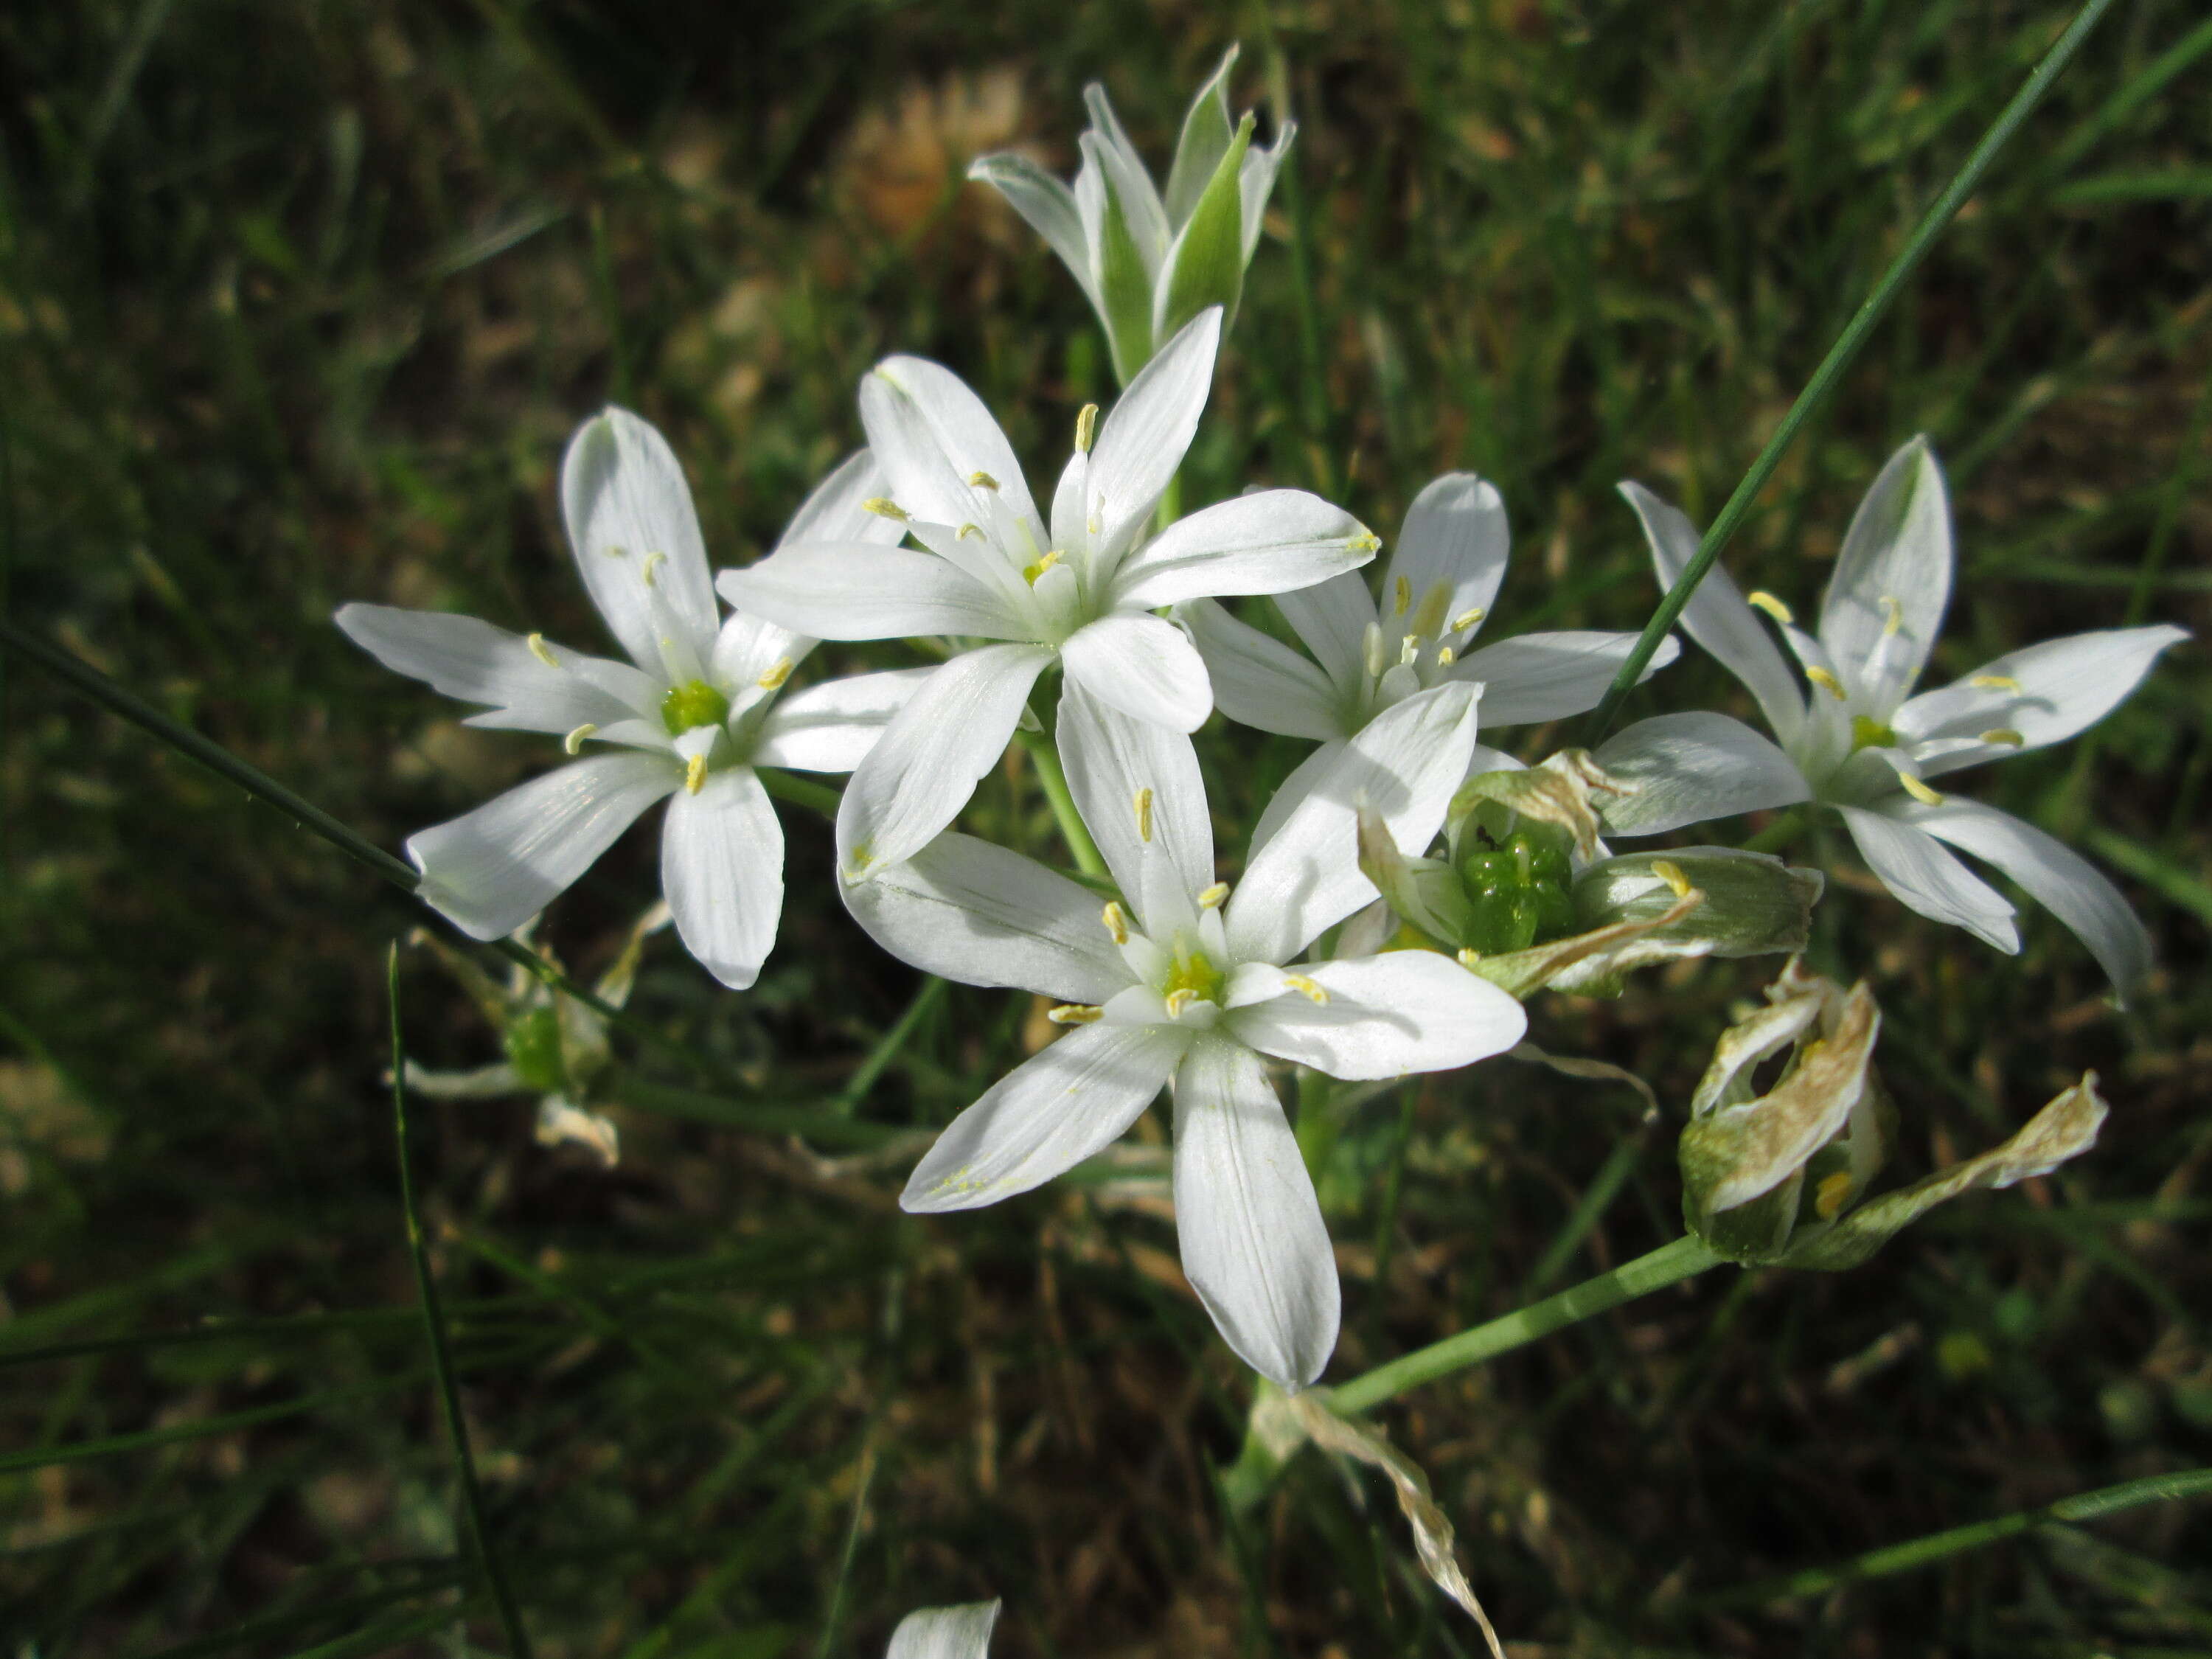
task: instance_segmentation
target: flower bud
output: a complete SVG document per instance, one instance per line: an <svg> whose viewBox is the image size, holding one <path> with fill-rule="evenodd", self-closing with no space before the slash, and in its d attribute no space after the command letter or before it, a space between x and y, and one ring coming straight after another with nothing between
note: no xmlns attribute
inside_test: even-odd
<svg viewBox="0 0 2212 1659"><path fill-rule="evenodd" d="M1808 942L1812 909L1824 890L1823 878L1815 871L1791 866L1770 855L1718 848L1702 847L1606 858L1577 871L1572 886L1573 919L1577 928L1587 930L1620 921L1650 921L1674 906L1687 888L1702 892L1705 900L1690 916L1644 935L1641 944L1652 959L1710 955L1729 957L1801 951Z"/></svg>

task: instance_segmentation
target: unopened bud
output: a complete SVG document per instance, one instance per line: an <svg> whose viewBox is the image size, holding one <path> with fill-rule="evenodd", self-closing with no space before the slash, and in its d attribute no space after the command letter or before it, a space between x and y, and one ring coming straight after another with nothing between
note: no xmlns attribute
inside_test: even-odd
<svg viewBox="0 0 2212 1659"><path fill-rule="evenodd" d="M1705 902L1684 919L1644 936L1640 945L1652 958L1711 955L1727 957L1799 951L1806 947L1813 908L1823 891L1823 878L1814 870L1790 866L1767 854L1705 847L1612 857L1585 866L1575 876L1572 894L1576 925L1582 929L1657 919L1692 890L1703 894Z"/></svg>

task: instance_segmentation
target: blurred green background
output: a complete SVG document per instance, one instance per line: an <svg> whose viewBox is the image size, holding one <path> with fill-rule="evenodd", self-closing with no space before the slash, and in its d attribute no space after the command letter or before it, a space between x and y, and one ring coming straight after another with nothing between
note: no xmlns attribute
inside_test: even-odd
<svg viewBox="0 0 2212 1659"><path fill-rule="evenodd" d="M750 559L858 433L855 377L887 350L935 355L975 383L1041 470L1111 374L1076 285L963 168L1012 144L1067 173L1091 78L1162 166L1190 90L1239 38L1236 106L1286 100L1301 128L1184 488L1194 504L1261 481L1325 488L1387 535L1426 477L1471 466L1504 490L1518 551L1486 640L1540 626L1638 627L1656 596L1616 479L1634 476L1710 518L1911 226L2065 21L2067 8L2024 3L1409 3L765 6L84 0L0 12L0 539L8 611L389 847L549 762L543 740L484 732L347 646L328 618L348 599L453 608L589 646L599 638L560 538L552 477L566 434L609 399L659 423L689 466L715 563ZM902 1218L894 1196L925 1135L1040 1037L1022 999L924 985L865 944L830 891L826 824L787 807L792 886L781 945L754 993L721 994L662 937L632 1004L696 1068L617 1036L620 1166L534 1144L529 1100L417 1104L412 1152L493 1531L543 1655L868 1654L914 1605L1006 1595L999 1655L1469 1654L1478 1638L1420 1578L1388 1493L1309 1455L1241 1527L1214 1499L1249 1392L1176 1272L1154 1121L1113 1170L963 1218ZM2160 940L2160 972L2124 1014L2075 941L2032 909L2016 962L1911 915L1815 839L1789 850L1837 869L1814 960L1875 981L1908 1177L1991 1143L2088 1066L2114 1103L2102 1146L2056 1178L1954 1206L1840 1279L1722 1271L1424 1390L1383 1414L1458 1524L1470 1574L1516 1654L2174 1654L2212 1648L2212 1512L2171 1504L1793 1600L1741 1586L2117 1480L2212 1462L2212 998L2203 652L2191 645L2089 738L1974 775L1971 790L2069 837L2121 878ZM464 1652L449 1607L466 1571L396 1187L383 963L422 913L281 817L9 659L0 858L0 1630L14 1656ZM1727 560L1745 583L1812 602L1856 497L1897 442L1931 434L1954 486L1962 568L1938 675L2050 635L2146 619L2212 623L2206 444L2212 337L2212 27L2190 0L2123 0L1954 227L1767 490ZM1669 1109L1506 1060L1386 1092L1343 1123L1323 1182L1346 1289L1339 1377L1649 1249L1679 1231L1672 1136L1714 1036L1774 963L1683 964L1612 1003L1540 1001L1534 1040L1635 1069ZM605 967L654 888L652 831L635 832L551 915L548 939L586 977ZM402 957L410 1051L429 1065L487 1064L499 1041L430 952ZM1227 852L1297 747L1215 724L1200 738ZM973 808L983 832L1047 853L1053 833L1031 776L1011 763ZM1695 653L1630 704L1632 715L1737 696ZM1582 1231L1569 1218L1607 1163L1627 1177ZM914 661L894 646L826 652L833 666ZM1573 726L1512 735L1528 757L1577 739ZM499 1629L477 1594L465 1627L489 1650Z"/></svg>

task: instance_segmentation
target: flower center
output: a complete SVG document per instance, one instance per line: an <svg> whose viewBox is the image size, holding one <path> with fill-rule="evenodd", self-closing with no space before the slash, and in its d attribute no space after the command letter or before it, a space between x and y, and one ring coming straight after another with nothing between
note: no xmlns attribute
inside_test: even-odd
<svg viewBox="0 0 2212 1659"><path fill-rule="evenodd" d="M1897 739L1893 727L1861 714L1853 717L1851 729L1853 752L1869 748L1896 746Z"/></svg>
<svg viewBox="0 0 2212 1659"><path fill-rule="evenodd" d="M663 722L672 738L679 736L696 726L721 725L727 718L730 708L729 699L718 690L702 680L693 679L670 690L661 704Z"/></svg>
<svg viewBox="0 0 2212 1659"><path fill-rule="evenodd" d="M1172 965L1164 983L1159 988L1162 996L1171 1000L1181 995L1182 1002L1204 1001L1220 1004L1225 976L1204 953L1178 940Z"/></svg>
<svg viewBox="0 0 2212 1659"><path fill-rule="evenodd" d="M1513 835L1500 846L1479 832L1476 845L1463 855L1460 865L1471 910L1468 944L1481 955L1523 950L1539 942L1565 936L1576 929L1570 891L1572 873L1566 851L1548 836L1524 830Z"/></svg>
<svg viewBox="0 0 2212 1659"><path fill-rule="evenodd" d="M568 1084L562 1047L558 1012L553 1006L544 1006L532 1008L508 1024L502 1036L510 1064L526 1087L538 1093L556 1093L567 1090Z"/></svg>

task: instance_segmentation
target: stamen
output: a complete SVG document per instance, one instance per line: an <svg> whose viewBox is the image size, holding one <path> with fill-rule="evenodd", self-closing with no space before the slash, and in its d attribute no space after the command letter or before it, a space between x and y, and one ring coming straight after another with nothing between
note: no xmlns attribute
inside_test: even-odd
<svg viewBox="0 0 2212 1659"><path fill-rule="evenodd" d="M688 793L696 795L702 790L708 775L708 759L704 753L692 755L687 762L684 786Z"/></svg>
<svg viewBox="0 0 2212 1659"><path fill-rule="evenodd" d="M1379 550L1382 544L1380 537L1370 532L1364 532L1348 538L1346 544L1347 550L1353 552L1371 553Z"/></svg>
<svg viewBox="0 0 2212 1659"><path fill-rule="evenodd" d="M1765 612L1783 626L1794 626L1794 614L1787 605L1778 597L1764 590L1753 590L1745 596L1747 604Z"/></svg>
<svg viewBox="0 0 2212 1659"><path fill-rule="evenodd" d="M1396 576L1395 582L1394 615L1402 616L1410 611L1412 604L1412 591L1410 580L1407 575L1401 574Z"/></svg>
<svg viewBox="0 0 2212 1659"><path fill-rule="evenodd" d="M1653 874L1663 880L1677 898L1686 897L1692 889L1685 873L1679 866L1668 860L1656 860L1650 866Z"/></svg>
<svg viewBox="0 0 2212 1659"><path fill-rule="evenodd" d="M1087 1024L1097 1022L1103 1018L1103 1009L1097 1006L1068 1004L1054 1006L1048 1011L1047 1018L1054 1024L1066 1026Z"/></svg>
<svg viewBox="0 0 2212 1659"><path fill-rule="evenodd" d="M1945 798L1913 775L1899 771L1898 775L1899 784L1912 799L1926 805L1939 806L1944 804Z"/></svg>
<svg viewBox="0 0 2212 1659"><path fill-rule="evenodd" d="M1449 667L1456 659L1456 653L1450 647L1445 646L1439 648L1437 657L1437 664L1439 668Z"/></svg>
<svg viewBox="0 0 2212 1659"><path fill-rule="evenodd" d="M598 732L599 727L595 723L586 722L573 729L563 739L563 748L569 756L580 755L582 744Z"/></svg>
<svg viewBox="0 0 2212 1659"><path fill-rule="evenodd" d="M1093 403L1087 404L1079 410L1077 419L1075 444L1078 451L1086 454L1091 452L1095 438L1099 406Z"/></svg>
<svg viewBox="0 0 2212 1659"><path fill-rule="evenodd" d="M1044 573L1062 561L1064 555L1062 550L1054 549L1043 553L1037 560L1024 567L1022 573L1025 582L1033 586Z"/></svg>
<svg viewBox="0 0 2212 1659"><path fill-rule="evenodd" d="M1365 625L1363 635L1363 655L1365 669L1370 678L1379 678L1388 665L1382 636L1378 624L1370 623Z"/></svg>
<svg viewBox="0 0 2212 1659"><path fill-rule="evenodd" d="M1134 805L1138 829L1141 842L1152 842L1154 793L1150 787L1138 788L1134 795Z"/></svg>
<svg viewBox="0 0 2212 1659"><path fill-rule="evenodd" d="M780 659L757 680L757 685L761 689L772 691L781 689L787 681L793 669L793 659L787 657Z"/></svg>
<svg viewBox="0 0 2212 1659"><path fill-rule="evenodd" d="M1462 966L1473 970L1480 959L1480 953L1471 948L1462 948L1456 952L1456 959Z"/></svg>
<svg viewBox="0 0 2212 1659"><path fill-rule="evenodd" d="M1967 684L1975 689L2004 690L2017 696L2022 694L2023 687L2019 680L2008 675L1982 674L1971 677Z"/></svg>
<svg viewBox="0 0 2212 1659"><path fill-rule="evenodd" d="M1179 1019L1182 1012L1200 999L1197 989L1183 987L1169 993L1164 999L1166 1012L1170 1020Z"/></svg>
<svg viewBox="0 0 2212 1659"><path fill-rule="evenodd" d="M1286 975L1284 981L1286 987L1301 994L1316 1005L1327 1004L1330 999L1328 990L1308 975Z"/></svg>
<svg viewBox="0 0 2212 1659"><path fill-rule="evenodd" d="M1408 667L1413 666L1418 659L1420 641L1419 635L1409 634L1402 637L1399 660L1400 665Z"/></svg>
<svg viewBox="0 0 2212 1659"><path fill-rule="evenodd" d="M1850 1194L1853 1182L1850 1172L1838 1170L1822 1180L1815 1189L1814 1206L1817 1216L1823 1220L1833 1219Z"/></svg>
<svg viewBox="0 0 2212 1659"><path fill-rule="evenodd" d="M647 553L641 567L641 574L644 584L647 588L656 587L656 572L659 566L666 562L668 556L664 552L656 550Z"/></svg>
<svg viewBox="0 0 2212 1659"><path fill-rule="evenodd" d="M1127 945L1130 937L1130 928L1127 915L1121 904L1115 902L1109 902L1103 908L1102 921L1113 942L1117 945Z"/></svg>
<svg viewBox="0 0 2212 1659"><path fill-rule="evenodd" d="M1884 636L1892 636L1899 633L1903 626L1903 611L1901 604L1894 596L1882 594L1877 601L1884 614Z"/></svg>
<svg viewBox="0 0 2212 1659"><path fill-rule="evenodd" d="M862 504L864 510L876 515L902 522L910 521L911 515L890 499L883 497L867 498Z"/></svg>
<svg viewBox="0 0 2212 1659"><path fill-rule="evenodd" d="M958 528L956 533L956 540L963 539L972 535L978 539L987 539L985 533L979 526L972 523L963 523Z"/></svg>
<svg viewBox="0 0 2212 1659"><path fill-rule="evenodd" d="M625 558L628 555L628 550L621 544L610 544L602 550L605 556L617 559Z"/></svg>
<svg viewBox="0 0 2212 1659"><path fill-rule="evenodd" d="M1458 632L1474 627L1486 617L1486 609L1476 605L1452 618L1449 631Z"/></svg>
<svg viewBox="0 0 2212 1659"><path fill-rule="evenodd" d="M1826 668L1819 666L1808 666L1804 671L1808 680L1824 690L1838 701L1848 701L1848 694L1842 684L1833 673Z"/></svg>
<svg viewBox="0 0 2212 1659"><path fill-rule="evenodd" d="M549 668L559 669L562 665L548 646L542 633L532 633L526 637L526 643L532 654Z"/></svg>
<svg viewBox="0 0 2212 1659"><path fill-rule="evenodd" d="M1196 897L1200 908L1206 910L1216 909L1224 903L1231 890L1229 883L1217 882L1200 891Z"/></svg>
<svg viewBox="0 0 2212 1659"><path fill-rule="evenodd" d="M981 488L995 492L1001 489L999 482L987 472L977 471L969 476L968 482L971 486Z"/></svg>
<svg viewBox="0 0 2212 1659"><path fill-rule="evenodd" d="M2013 728L1996 728L1979 733L1979 740L1983 743L2022 748L2025 741L2023 734Z"/></svg>

